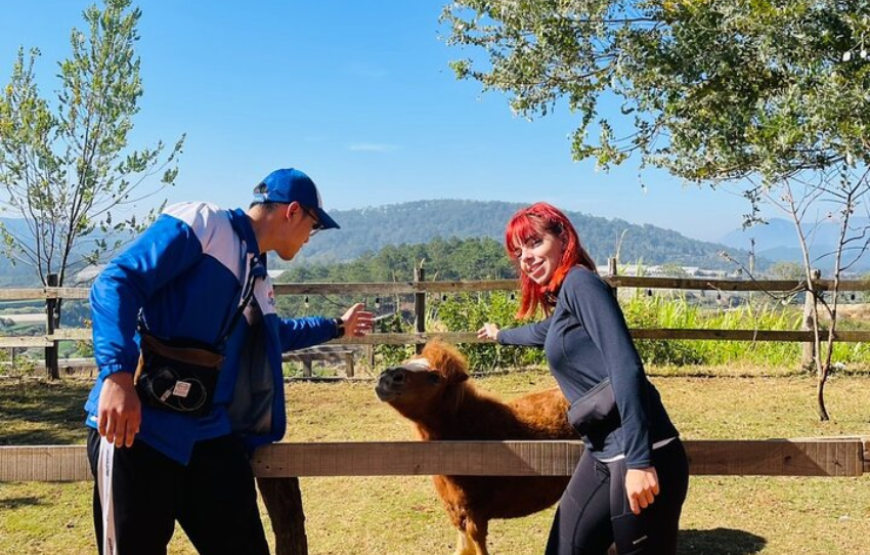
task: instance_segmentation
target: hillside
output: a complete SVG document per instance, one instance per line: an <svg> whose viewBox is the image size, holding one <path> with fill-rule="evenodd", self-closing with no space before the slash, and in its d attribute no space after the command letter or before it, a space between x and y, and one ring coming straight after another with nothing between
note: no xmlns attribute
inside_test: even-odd
<svg viewBox="0 0 870 555"><path fill-rule="evenodd" d="M497 201L429 200L351 210L330 210L331 214L343 228L321 233L313 237L293 263L289 265L272 256L271 265L276 268L306 266L312 263L326 264L356 260L363 255L374 256L387 246L428 244L434 239L492 239L501 244L505 225L511 215L524 205ZM722 245L690 239L676 232L649 225L637 225L618 219L611 220L570 211L568 216L577 228L583 241L595 259L602 264L615 253L621 237L620 261L626 263L641 261L645 265L672 264L717 269L733 269L733 265L718 255L728 248ZM0 286L13 287L38 286L32 268L21 266L12 267L4 256L0 256ZM745 260L747 256L745 251L730 249L731 255ZM23 225L20 220L3 220L10 227ZM765 267L764 261L758 261L759 267Z"/></svg>
<svg viewBox="0 0 870 555"><path fill-rule="evenodd" d="M343 229L317 234L306 246L296 261L321 262L342 262L355 259L367 251L376 252L388 245L427 243L435 238L492 238L501 243L506 222L523 204L492 201L488 202L460 200L429 200L345 211L331 210L330 214L338 221ZM577 228L582 240L596 260L603 263L614 254L622 236L620 260L624 262L642 261L646 264L674 263L689 266L733 269L732 265L719 256L726 246L690 239L676 232L649 225L637 225L618 219L611 220L570 211L568 216ZM731 255L739 256L739 252L732 250Z"/></svg>
<svg viewBox="0 0 870 555"><path fill-rule="evenodd" d="M731 232L722 238L722 243L732 248L748 250L754 240L756 253L761 257L769 259L802 263L803 257L799 244L794 223L783 218L771 218L766 223L758 224L744 230L740 229ZM807 222L803 227L806 235L813 266L825 270L831 269L834 262L833 255L836 251L840 233L839 224L827 220L816 224ZM870 220L865 217L852 217L850 226L851 230L847 236L854 239L843 252L843 266L851 265L850 272L855 273L870 270L870 256L866 256L864 249L866 231L870 228Z"/></svg>

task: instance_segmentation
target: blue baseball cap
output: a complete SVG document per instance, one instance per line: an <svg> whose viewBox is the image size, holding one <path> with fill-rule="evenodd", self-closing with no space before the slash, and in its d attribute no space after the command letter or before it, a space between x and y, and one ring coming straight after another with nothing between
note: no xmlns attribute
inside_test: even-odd
<svg viewBox="0 0 870 555"><path fill-rule="evenodd" d="M322 201L318 189L310 177L303 172L293 168L275 170L254 188L254 197L251 205L266 203L276 203L289 204L295 201L304 207L315 212L322 229L337 229L341 227L323 210Z"/></svg>

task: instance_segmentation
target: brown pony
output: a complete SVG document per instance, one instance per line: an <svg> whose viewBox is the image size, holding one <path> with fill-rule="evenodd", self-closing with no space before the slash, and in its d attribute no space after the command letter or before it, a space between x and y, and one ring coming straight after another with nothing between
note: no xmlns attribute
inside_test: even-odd
<svg viewBox="0 0 870 555"><path fill-rule="evenodd" d="M421 355L382 373L376 387L378 397L414 423L421 440L481 440L580 439L565 419L568 403L557 388L532 393L507 403L476 389L469 377L466 360L454 347L438 341L428 343ZM489 520L493 518L511 518L525 516L549 507L559 499L570 477L498 477L437 475L433 477L436 488L453 524L459 531L456 555L488 555L486 540Z"/></svg>

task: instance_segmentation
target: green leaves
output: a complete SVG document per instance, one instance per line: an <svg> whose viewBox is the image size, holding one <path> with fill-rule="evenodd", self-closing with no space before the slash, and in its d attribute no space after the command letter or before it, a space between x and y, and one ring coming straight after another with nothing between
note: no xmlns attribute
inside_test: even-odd
<svg viewBox="0 0 870 555"><path fill-rule="evenodd" d="M869 162L868 129L870 122L870 20L866 1L805 0L709 1L530 0L515 2L461 0L446 7L441 20L450 26L449 45L482 49L483 58L467 58L452 65L457 77L477 79L486 88L507 92L511 109L525 117L545 116L561 100L581 116L572 140L572 154L579 159L593 157L604 168L623 162L628 154L636 151L644 163L664 167L679 177L698 182L713 182L759 175L769 184L808 169L825 168L849 154L858 164ZM624 107L616 121L598 116L605 93L616 96Z"/></svg>
<svg viewBox="0 0 870 555"><path fill-rule="evenodd" d="M41 96L35 84L34 68L40 52L34 48L27 58L22 48L0 103L0 198L8 216L27 219L31 237L4 235L4 240L19 259L35 267L44 283L48 272L57 272L62 286L67 268L80 263L96 263L115 252L123 243L117 236L129 232L128 238L141 229L143 223L134 217L112 221L121 206L136 203L173 184L177 175L177 156L183 148L183 135L168 153L161 141L154 148L132 149L127 141L143 90L139 72L141 64L134 47L139 37L136 28L142 13L127 0L106 0L102 10L94 5L83 12L86 31L73 29L70 36L71 56L59 64L60 91L53 107ZM96 231L114 234L111 240L103 236L88 239Z"/></svg>

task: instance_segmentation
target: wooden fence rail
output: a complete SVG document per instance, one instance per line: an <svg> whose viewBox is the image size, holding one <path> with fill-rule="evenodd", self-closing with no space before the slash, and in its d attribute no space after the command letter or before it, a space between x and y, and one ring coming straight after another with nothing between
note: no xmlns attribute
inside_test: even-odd
<svg viewBox="0 0 870 555"><path fill-rule="evenodd" d="M382 476L439 474L482 476L551 476L570 475L584 449L580 441L443 441L427 442L280 443L264 447L254 453L252 466L275 533L275 551L277 555L301 555L309 553L298 476ZM786 440L685 440L691 473L695 476L724 475L858 477L870 471L870 451L868 438L851 437ZM82 481L92 479L84 446L0 446L0 482L41 481Z"/></svg>
<svg viewBox="0 0 870 555"><path fill-rule="evenodd" d="M285 478L301 476L382 476L423 475L555 476L571 474L584 449L581 441L451 441L423 442L278 443L264 447L255 452L252 463L256 477L264 478ZM870 438L852 437L750 440L688 440L684 442L689 456L691 473L696 476L720 475L856 477L870 472ZM83 445L70 446L0 446L0 482L41 481L82 481L92 479Z"/></svg>
<svg viewBox="0 0 870 555"><path fill-rule="evenodd" d="M460 292L515 291L519 287L516 280L458 281L425 281L423 272L417 272L415 281L372 283L308 283L274 284L275 293L279 295L413 295L415 302L415 333L395 333L373 334L360 338L345 338L333 343L375 345L420 345L435 337L458 343L478 343L490 341L479 339L474 332L456 332L438 333L425 331L425 294L444 294ZM735 280L721 279L641 277L610 275L604 278L615 288L623 287L649 289L715 291L720 292L753 291L780 292L788 294L811 290L804 280ZM634 339L654 339L809 342L813 339L812 331L682 329L631 329ZM0 348L46 348L47 373L56 379L59 375L56 353L59 341L91 341L90 329L74 328L60 329L48 324L46 335L26 337L0 337ZM46 287L39 289L12 289L0 290L0 300L46 300L48 310L55 299L87 299L89 294L89 288ZM836 331L835 341L844 342L870 342L870 331ZM848 280L839 282L839 291L870 291L870 281ZM833 287L833 281L820 279L811 282L815 291L830 291ZM823 339L827 339L827 332L822 332Z"/></svg>

